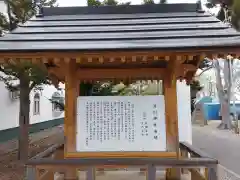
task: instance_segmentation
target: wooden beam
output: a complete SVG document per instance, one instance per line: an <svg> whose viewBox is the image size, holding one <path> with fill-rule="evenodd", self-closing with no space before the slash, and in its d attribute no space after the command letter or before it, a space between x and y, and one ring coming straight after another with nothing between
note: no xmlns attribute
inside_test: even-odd
<svg viewBox="0 0 240 180"><path fill-rule="evenodd" d="M70 152L65 155L69 158L85 158L89 157L96 158L115 158L113 157L120 158L155 158L153 157L160 158L175 158L177 157L176 152Z"/></svg>
<svg viewBox="0 0 240 180"><path fill-rule="evenodd" d="M134 78L138 79L145 78L162 78L166 72L166 70L165 69L157 68L136 68L134 69L78 69L78 70L77 74L78 78L83 79L124 79L129 77L134 79Z"/></svg>
<svg viewBox="0 0 240 180"><path fill-rule="evenodd" d="M191 64L179 64L177 68L184 69L184 70L193 71L197 70L197 66L195 66Z"/></svg>
<svg viewBox="0 0 240 180"><path fill-rule="evenodd" d="M80 80L91 80L110 79L123 79L127 78L136 79L141 79L145 78L154 79L154 78L158 79L162 79L167 72L167 70L162 68L149 68L121 69L92 69L89 68L85 69L78 69L76 73L77 79ZM67 73L65 67L61 67L63 68L51 68L50 67L49 72L54 74L57 76L61 79L63 79L65 74Z"/></svg>
<svg viewBox="0 0 240 180"><path fill-rule="evenodd" d="M54 167L60 167L64 166L68 168L72 167L76 167L103 166L137 166L142 166L151 164L155 166L163 167L188 168L199 168L203 167L210 168L214 168L218 165L218 161L214 159L210 158L190 158L192 159L186 158L179 159L173 158L152 157L140 158L141 157L135 158L121 158L117 157L109 158L95 158L90 157L86 158L77 158L69 159L53 160L48 158L38 159L33 159L28 161L27 164L29 166L37 166L37 168L42 169L46 169Z"/></svg>
<svg viewBox="0 0 240 180"><path fill-rule="evenodd" d="M107 80L116 79L120 80L129 79L137 80L144 79L151 79L155 80L164 79L165 74L169 74L168 69L160 68L133 68L115 69L117 68L109 69L105 69L81 68L83 69L78 69L76 73L77 79L81 81L87 81L98 80L109 79ZM190 71L195 72L196 70L196 66L189 64L179 64L176 70L175 69L175 74L177 78L181 77L185 77L186 73ZM59 67L49 68L49 74L53 74L58 77L59 80L64 81L66 72L66 68L63 66Z"/></svg>

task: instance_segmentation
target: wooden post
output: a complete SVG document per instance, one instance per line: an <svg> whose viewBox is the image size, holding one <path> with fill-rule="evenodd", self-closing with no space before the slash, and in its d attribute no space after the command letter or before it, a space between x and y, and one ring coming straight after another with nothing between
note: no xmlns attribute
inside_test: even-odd
<svg viewBox="0 0 240 180"><path fill-rule="evenodd" d="M36 168L31 166L27 166L26 175L26 180L34 180L38 177L37 176Z"/></svg>
<svg viewBox="0 0 240 180"><path fill-rule="evenodd" d="M74 152L76 149L76 125L75 127L76 121L76 105L77 89L76 66L76 61L68 59L70 60L64 62L66 62L66 68L65 66L66 71L65 80L65 107L66 105L65 112L65 119L64 123L65 135L65 144L64 148L65 152ZM72 169L72 170L67 172L65 175L65 179L77 180L77 173L76 169Z"/></svg>
<svg viewBox="0 0 240 180"><path fill-rule="evenodd" d="M175 73L176 69L175 70L176 64L176 60L172 60L174 61L169 62L168 69L169 74L164 78L164 89L165 105L166 125L167 148L168 151L176 152L177 154L177 158L180 158L179 147L179 143L178 122L178 117L177 96L177 81ZM167 169L166 178L168 180L173 180L180 179L180 169L172 168L171 169Z"/></svg>
<svg viewBox="0 0 240 180"><path fill-rule="evenodd" d="M148 165L147 169L146 173L147 171L146 180L156 180L156 167L154 165L150 164L151 165Z"/></svg>
<svg viewBox="0 0 240 180"><path fill-rule="evenodd" d="M147 170L147 168L142 168L144 167L140 168L140 174L145 175L145 174Z"/></svg>
<svg viewBox="0 0 240 180"><path fill-rule="evenodd" d="M208 174L206 175L208 175L207 180L218 180L218 176L217 165L213 165L215 166L209 168L208 170Z"/></svg>
<svg viewBox="0 0 240 180"><path fill-rule="evenodd" d="M182 149L181 152L181 157L184 158L188 158L188 151L186 149ZM184 174L188 174L189 171L187 169L181 168L181 173Z"/></svg>
<svg viewBox="0 0 240 180"><path fill-rule="evenodd" d="M87 170L86 177L87 175L86 180L95 180L96 176L95 172L96 174L96 172L94 167L89 167Z"/></svg>
<svg viewBox="0 0 240 180"><path fill-rule="evenodd" d="M204 168L204 175L206 180L207 180L209 175L208 170L208 168Z"/></svg>

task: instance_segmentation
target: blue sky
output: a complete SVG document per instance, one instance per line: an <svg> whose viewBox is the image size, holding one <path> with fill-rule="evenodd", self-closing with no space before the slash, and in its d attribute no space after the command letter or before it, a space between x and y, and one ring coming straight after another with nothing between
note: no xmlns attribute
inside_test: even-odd
<svg viewBox="0 0 240 180"><path fill-rule="evenodd" d="M82 6L86 5L86 0L58 0L59 7L60 6ZM194 3L198 0L168 0L168 3ZM142 0L119 0L119 2L126 2L131 1L133 5L134 4L141 4ZM157 2L160 0L155 0L155 2Z"/></svg>

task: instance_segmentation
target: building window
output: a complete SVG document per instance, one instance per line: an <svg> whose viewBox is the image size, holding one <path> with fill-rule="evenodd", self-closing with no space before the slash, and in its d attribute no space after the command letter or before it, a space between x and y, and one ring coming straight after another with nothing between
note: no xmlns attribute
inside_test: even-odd
<svg viewBox="0 0 240 180"><path fill-rule="evenodd" d="M62 111L61 105L65 104L64 103L64 100L62 96L61 97L60 93L56 92L54 92L52 96L52 110L53 112L58 111Z"/></svg>
<svg viewBox="0 0 240 180"><path fill-rule="evenodd" d="M34 96L34 101L33 114L35 115L39 115L40 113L40 97L39 93L36 93Z"/></svg>
<svg viewBox="0 0 240 180"><path fill-rule="evenodd" d="M15 100L19 98L20 96L20 91L16 90L18 91L9 91L9 95L11 100Z"/></svg>

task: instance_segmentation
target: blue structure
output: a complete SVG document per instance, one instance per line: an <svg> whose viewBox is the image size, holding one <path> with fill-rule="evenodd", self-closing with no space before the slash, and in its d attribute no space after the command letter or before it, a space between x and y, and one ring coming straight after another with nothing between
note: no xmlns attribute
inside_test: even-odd
<svg viewBox="0 0 240 180"><path fill-rule="evenodd" d="M207 103L211 103L213 101L212 98L213 97L206 96L202 98L195 103L196 104L202 103L200 104Z"/></svg>
<svg viewBox="0 0 240 180"><path fill-rule="evenodd" d="M211 102L209 103L204 103L202 104L203 108L204 118L207 120L219 120L220 118L219 116L220 106L221 108L220 103Z"/></svg>
<svg viewBox="0 0 240 180"><path fill-rule="evenodd" d="M202 103L204 118L207 120L218 120L222 118L218 115L221 113L219 113L221 108L220 103L216 102L207 102L203 101ZM236 110L236 114L237 112L239 118L240 114L240 102L238 101L236 101L235 104ZM234 114L235 110L234 109L233 104L231 101L230 108L230 114Z"/></svg>

